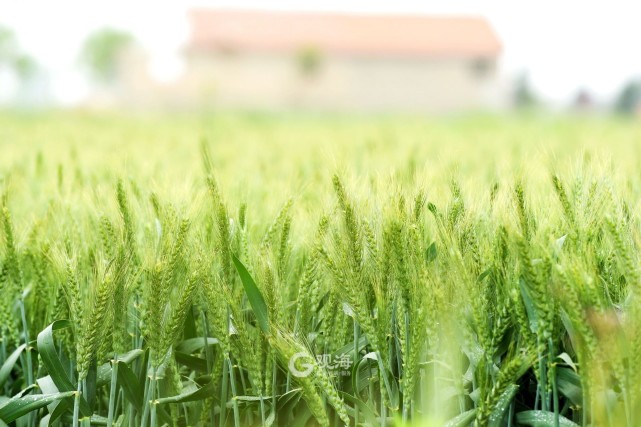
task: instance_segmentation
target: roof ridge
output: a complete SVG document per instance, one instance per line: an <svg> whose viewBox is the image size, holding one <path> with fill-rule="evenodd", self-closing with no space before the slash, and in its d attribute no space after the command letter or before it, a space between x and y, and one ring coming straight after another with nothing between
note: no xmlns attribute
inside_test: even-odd
<svg viewBox="0 0 641 427"><path fill-rule="evenodd" d="M501 50L501 45L489 22L483 17L474 15L374 14L297 11L267 11L255 9L221 9L195 8L190 11L192 27L190 50L215 50L219 49L270 52L290 52L310 44L325 52L358 55L447 56L497 56Z"/></svg>

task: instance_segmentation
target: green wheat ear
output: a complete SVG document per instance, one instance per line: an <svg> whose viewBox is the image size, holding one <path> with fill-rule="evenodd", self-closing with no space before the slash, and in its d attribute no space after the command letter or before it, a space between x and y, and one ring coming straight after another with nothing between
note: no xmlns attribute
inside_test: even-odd
<svg viewBox="0 0 641 427"><path fill-rule="evenodd" d="M95 362L99 348L105 338L106 331L105 324L109 312L111 308L113 292L113 279L109 275L97 285L91 306L91 309L85 318L87 321L82 327L80 335L82 338L81 344L78 348L78 364L79 380L86 380L91 362Z"/></svg>

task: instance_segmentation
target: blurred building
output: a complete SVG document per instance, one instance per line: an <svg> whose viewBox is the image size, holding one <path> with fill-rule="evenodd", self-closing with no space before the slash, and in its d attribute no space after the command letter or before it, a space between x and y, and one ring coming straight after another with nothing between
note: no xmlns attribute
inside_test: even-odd
<svg viewBox="0 0 641 427"><path fill-rule="evenodd" d="M277 110L304 109L355 111L405 111L448 112L501 107L504 103L498 75L498 61L502 46L487 21L478 17L402 15L372 15L274 12L199 9L190 12L191 36L185 50L186 72L179 86L181 103L190 105Z"/></svg>

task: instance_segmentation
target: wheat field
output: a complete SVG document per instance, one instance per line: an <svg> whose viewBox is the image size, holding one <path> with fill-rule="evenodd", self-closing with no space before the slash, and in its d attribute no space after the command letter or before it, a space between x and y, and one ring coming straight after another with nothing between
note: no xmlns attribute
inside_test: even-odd
<svg viewBox="0 0 641 427"><path fill-rule="evenodd" d="M458 118L275 116L244 114L127 117L55 112L36 115L0 114L0 426L335 426L637 426L641 424L641 274L640 268L641 124L607 117L462 117Z"/></svg>

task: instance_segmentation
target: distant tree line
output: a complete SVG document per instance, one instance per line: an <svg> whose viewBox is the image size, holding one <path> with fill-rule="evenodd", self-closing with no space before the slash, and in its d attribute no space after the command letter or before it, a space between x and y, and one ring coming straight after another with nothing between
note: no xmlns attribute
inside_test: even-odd
<svg viewBox="0 0 641 427"><path fill-rule="evenodd" d="M641 80L632 80L627 83L624 86L621 90L616 100L614 107L617 112L623 114L632 114L638 112L641 107Z"/></svg>
<svg viewBox="0 0 641 427"><path fill-rule="evenodd" d="M19 80L24 81L28 80L34 76L37 71L38 66L35 60L21 49L14 34L10 29L0 25L0 69L7 69L14 73Z"/></svg>
<svg viewBox="0 0 641 427"><path fill-rule="evenodd" d="M82 63L90 78L99 84L106 85L112 84L116 82L118 78L118 66L121 56L125 50L133 43L134 39L130 33L120 30L112 28L103 28L91 34L85 41L82 49L80 58Z"/></svg>
<svg viewBox="0 0 641 427"><path fill-rule="evenodd" d="M611 105L611 109L615 113L623 115L628 115L637 114L641 109L641 77L637 79L632 79L625 83L615 97ZM539 97L536 93L531 84L527 73L521 73L516 79L513 88L512 96L513 106L518 110L525 110L540 107L542 104ZM581 88L576 94L572 101L572 106L577 109L588 108L593 104L593 100L589 91L585 88Z"/></svg>

